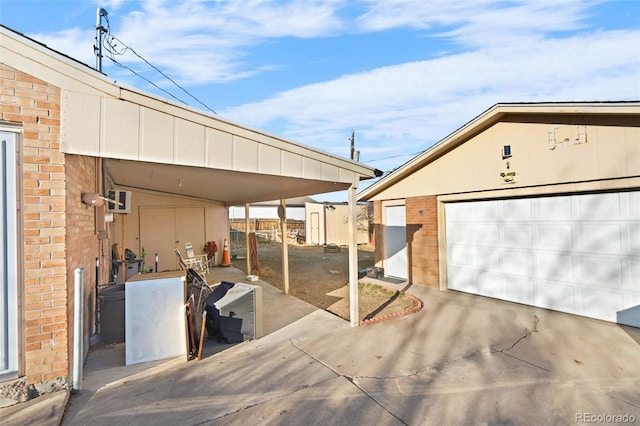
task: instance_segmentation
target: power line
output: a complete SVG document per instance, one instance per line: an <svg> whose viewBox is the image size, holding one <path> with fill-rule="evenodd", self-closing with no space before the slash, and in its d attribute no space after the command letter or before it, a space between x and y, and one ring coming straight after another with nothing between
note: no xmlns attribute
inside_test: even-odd
<svg viewBox="0 0 640 426"><path fill-rule="evenodd" d="M107 24L106 32L107 36L103 40L103 46L108 53L107 57L117 65L127 69L139 77L150 83L155 87L179 101L186 104L186 103L151 81L128 67L115 60L115 55L124 55L128 50L160 74L209 111L217 115L216 111L212 109L193 95L174 80L139 54L132 48L112 34L111 33L108 18L105 16ZM119 49L115 41L119 42L123 47Z"/></svg>
<svg viewBox="0 0 640 426"><path fill-rule="evenodd" d="M373 162L382 161L395 158L409 156L413 157L420 154L425 151L421 151L411 154L400 154L392 156L376 159L371 160L363 161L363 163L369 163Z"/></svg>
<svg viewBox="0 0 640 426"><path fill-rule="evenodd" d="M129 67L117 61L113 57L107 56L114 64L120 67L124 68L128 70L137 76L143 79L147 82L176 100L186 105L188 104L168 91L162 88L149 79L140 74Z"/></svg>

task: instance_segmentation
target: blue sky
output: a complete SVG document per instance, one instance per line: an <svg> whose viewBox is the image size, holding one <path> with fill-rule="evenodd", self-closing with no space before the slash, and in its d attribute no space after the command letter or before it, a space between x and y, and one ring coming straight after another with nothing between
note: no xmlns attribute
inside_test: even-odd
<svg viewBox="0 0 640 426"><path fill-rule="evenodd" d="M224 119L257 128L297 142L348 157L351 131L355 131L361 162L384 171L393 170L496 103L511 102L614 101L640 99L640 0L607 1L537 0L526 1L456 0L194 1L54 0L0 0L0 23L94 67L93 47L97 7L107 9L111 33L176 81ZM129 52L114 58L148 78L193 107L204 108ZM167 97L145 81L104 58L103 71L115 81ZM340 201L344 194L316 196L318 200Z"/></svg>

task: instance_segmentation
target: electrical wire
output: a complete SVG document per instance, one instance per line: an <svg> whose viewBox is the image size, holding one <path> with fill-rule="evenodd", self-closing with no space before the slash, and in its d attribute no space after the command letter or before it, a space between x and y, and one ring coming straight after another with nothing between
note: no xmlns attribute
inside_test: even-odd
<svg viewBox="0 0 640 426"><path fill-rule="evenodd" d="M143 79L165 93L169 94L173 98L185 104L186 103L143 76L126 66L115 60L115 56L124 55L128 50L160 74L209 111L217 115L216 111L215 111L201 101L184 88L158 68L152 64L146 59L139 54L130 46L129 46L110 32L110 25L107 17L105 16L107 26L105 29L106 35L103 40L103 46L105 50L110 55L105 55L117 65L127 69L139 77ZM118 50L116 42L118 42L123 47Z"/></svg>
<svg viewBox="0 0 640 426"><path fill-rule="evenodd" d="M188 104L174 95L168 91L162 88L149 79L145 77L129 67L115 60L114 58L107 56L114 64L120 67L124 68L128 70L137 76L143 79L147 82L176 100L186 105Z"/></svg>
<svg viewBox="0 0 640 426"><path fill-rule="evenodd" d="M368 163L380 161L401 157L411 156L412 157L416 156L424 152L425 151L421 151L411 154L400 154L392 156L376 159L364 161L361 163Z"/></svg>

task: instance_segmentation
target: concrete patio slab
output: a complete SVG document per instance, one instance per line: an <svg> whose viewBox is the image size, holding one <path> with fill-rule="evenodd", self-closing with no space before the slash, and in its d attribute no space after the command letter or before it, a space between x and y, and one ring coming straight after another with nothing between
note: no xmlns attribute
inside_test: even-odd
<svg viewBox="0 0 640 426"><path fill-rule="evenodd" d="M203 361L169 360L120 377L113 371L104 371L111 382L99 384L88 371L84 382L98 388L83 395L73 397L62 424L230 424L440 424L580 424L601 416L610 423L620 423L623 418L640 423L640 330L511 303L454 292L443 292L413 285L406 290L424 301L424 308L416 314L357 328L328 312L316 309L304 315L294 308L291 322L260 339L235 345L207 345ZM269 302L284 318L289 297L275 291Z"/></svg>

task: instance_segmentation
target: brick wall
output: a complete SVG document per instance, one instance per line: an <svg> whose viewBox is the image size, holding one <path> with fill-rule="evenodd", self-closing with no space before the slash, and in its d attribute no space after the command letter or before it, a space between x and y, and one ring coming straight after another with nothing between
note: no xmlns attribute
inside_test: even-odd
<svg viewBox="0 0 640 426"><path fill-rule="evenodd" d="M407 257L410 268L410 282L430 287L439 288L438 228L437 223L437 201L436 196L406 198L406 227L408 247Z"/></svg>
<svg viewBox="0 0 640 426"><path fill-rule="evenodd" d="M60 124L60 90L55 87L4 65L0 64L1 101L0 108L2 120L20 123L23 129L21 152L22 156L23 256L22 319L24 372L29 383L37 383L67 376L69 371L68 365L67 300L67 275L65 257L65 159L59 148Z"/></svg>
<svg viewBox="0 0 640 426"><path fill-rule="evenodd" d="M21 318L23 373L28 383L33 384L68 378L72 359L73 289L73 270L78 267L85 268L85 333L88 341L93 311L95 258L99 252L99 242L95 236L94 208L88 208L81 203L81 192L96 192L97 173L96 160L90 157L66 155L60 152L60 89L0 63L0 120L20 125L23 131L21 144L23 256L23 279L19 291L22 305Z"/></svg>
<svg viewBox="0 0 640 426"><path fill-rule="evenodd" d="M75 268L84 268L84 282L83 293L84 305L83 309L84 351L86 356L89 346L89 338L94 330L95 306L95 260L100 252L99 241L96 236L95 207L91 207L81 202L82 194L100 192L98 188L98 175L99 165L96 158L76 155L66 155L66 184L65 188L66 198L66 265L68 280L68 317L73 320ZM69 353L73 353L72 348L73 339L69 339ZM69 321L69 330L73 330L73 322Z"/></svg>

